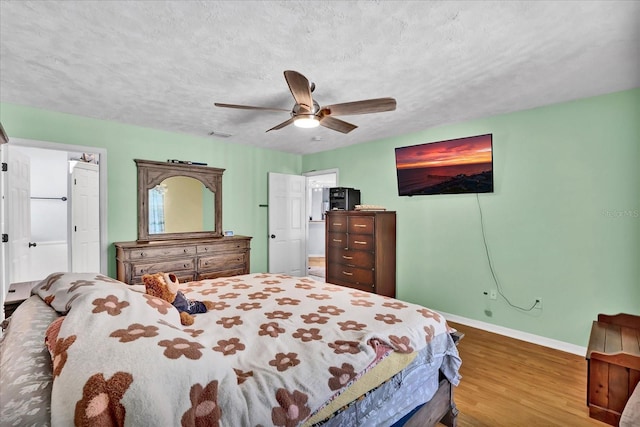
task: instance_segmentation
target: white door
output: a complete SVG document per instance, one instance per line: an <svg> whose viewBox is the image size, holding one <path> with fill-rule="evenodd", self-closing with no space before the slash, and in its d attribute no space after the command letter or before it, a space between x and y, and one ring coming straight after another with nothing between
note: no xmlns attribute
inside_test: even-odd
<svg viewBox="0 0 640 427"><path fill-rule="evenodd" d="M306 276L307 270L306 241L306 178L302 176L276 173L268 173L269 194L268 199L268 220L269 236L268 255L269 273L282 273L294 276Z"/></svg>
<svg viewBox="0 0 640 427"><path fill-rule="evenodd" d="M8 156L8 213L9 247L9 283L21 282L29 280L30 262L29 251L32 246L30 241L31 235L30 190L30 161L28 156L9 147Z"/></svg>
<svg viewBox="0 0 640 427"><path fill-rule="evenodd" d="M100 272L100 232L99 209L99 168L97 164L77 162L73 168L71 183L72 190L71 201L71 268L73 272Z"/></svg>

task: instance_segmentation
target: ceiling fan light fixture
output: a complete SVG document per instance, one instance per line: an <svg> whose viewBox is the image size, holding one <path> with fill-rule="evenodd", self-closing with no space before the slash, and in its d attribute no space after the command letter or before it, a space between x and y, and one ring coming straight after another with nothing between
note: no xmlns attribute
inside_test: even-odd
<svg viewBox="0 0 640 427"><path fill-rule="evenodd" d="M311 114L311 115L298 115L294 121L294 126L301 128L314 128L319 126L320 122L316 116Z"/></svg>

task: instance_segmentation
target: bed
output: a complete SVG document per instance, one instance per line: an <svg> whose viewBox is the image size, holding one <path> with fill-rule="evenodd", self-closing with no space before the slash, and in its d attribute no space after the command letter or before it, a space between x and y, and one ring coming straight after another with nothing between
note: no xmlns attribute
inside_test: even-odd
<svg viewBox="0 0 640 427"><path fill-rule="evenodd" d="M0 345L0 393L3 404L0 414L1 425L82 425L333 426L421 426L438 424L455 425L457 412L451 388L459 383L460 360L450 328L440 314L428 308L303 277L269 274L254 274L184 283L180 287L188 298L213 301L216 308L196 316L194 325L183 327L177 310L170 304L145 294L144 290L95 273L53 273L34 288L33 293L14 313Z"/></svg>

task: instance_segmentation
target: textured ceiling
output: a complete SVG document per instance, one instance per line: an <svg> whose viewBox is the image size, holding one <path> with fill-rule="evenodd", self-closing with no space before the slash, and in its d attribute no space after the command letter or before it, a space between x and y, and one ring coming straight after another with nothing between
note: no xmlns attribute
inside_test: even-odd
<svg viewBox="0 0 640 427"><path fill-rule="evenodd" d="M233 135L223 141L303 154L312 153L463 121L627 89L640 87L640 1L445 1L172 1L0 1L0 101L152 128L207 137L211 130ZM214 102L274 107L290 109L294 103L282 73L287 69L297 70L317 85L312 97L321 105L383 97L395 97L398 104L394 112L339 117L359 127L347 135L324 128L304 129L289 126L279 131L264 132L289 117L287 112L233 110L214 107Z"/></svg>

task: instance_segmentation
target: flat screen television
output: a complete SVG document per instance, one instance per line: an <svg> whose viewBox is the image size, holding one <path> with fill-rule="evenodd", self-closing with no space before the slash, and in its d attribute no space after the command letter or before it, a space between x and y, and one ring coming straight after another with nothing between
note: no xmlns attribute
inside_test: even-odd
<svg viewBox="0 0 640 427"><path fill-rule="evenodd" d="M494 191L493 172L492 134L481 135L396 148L395 152L398 188L399 196L476 193L489 193Z"/></svg>

